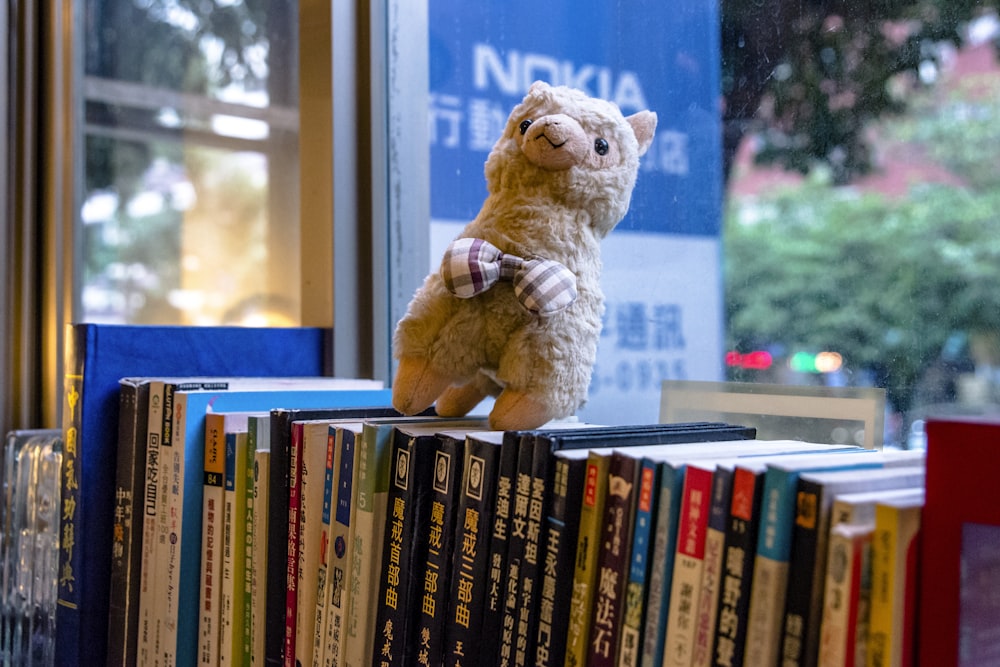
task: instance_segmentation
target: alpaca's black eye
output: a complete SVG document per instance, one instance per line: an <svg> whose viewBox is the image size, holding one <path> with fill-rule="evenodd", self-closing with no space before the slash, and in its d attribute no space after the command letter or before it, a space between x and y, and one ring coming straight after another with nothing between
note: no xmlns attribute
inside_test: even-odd
<svg viewBox="0 0 1000 667"><path fill-rule="evenodd" d="M524 119L519 126L520 132L523 136L533 121L531 119Z"/></svg>
<svg viewBox="0 0 1000 667"><path fill-rule="evenodd" d="M594 143L594 149L598 155L604 156L608 153L609 149L609 145L607 141L602 138L597 138Z"/></svg>

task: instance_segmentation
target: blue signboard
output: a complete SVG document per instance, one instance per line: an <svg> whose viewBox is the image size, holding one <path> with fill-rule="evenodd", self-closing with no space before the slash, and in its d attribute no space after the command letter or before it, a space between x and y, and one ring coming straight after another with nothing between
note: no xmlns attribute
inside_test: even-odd
<svg viewBox="0 0 1000 667"><path fill-rule="evenodd" d="M658 114L654 143L643 158L628 215L602 243L606 310L588 402L578 415L592 422L656 421L663 380L720 380L722 372L722 302L719 251L722 196L718 9L712 0L609 2L605 0L487 1L429 0L430 44L431 268L435 270L445 245L478 212L487 194L483 166L511 111L535 80L572 87L617 103L626 115L646 108Z"/></svg>
<svg viewBox="0 0 1000 667"><path fill-rule="evenodd" d="M468 220L475 216L486 194L482 165L512 110L535 79L573 87L617 103L626 115L646 108L657 112L659 121L655 142L643 160L630 212L617 230L717 236L719 229L721 192L719 55L717 6L704 0L608 2L604 0L490 1L430 0L430 46L432 214L436 219Z"/></svg>

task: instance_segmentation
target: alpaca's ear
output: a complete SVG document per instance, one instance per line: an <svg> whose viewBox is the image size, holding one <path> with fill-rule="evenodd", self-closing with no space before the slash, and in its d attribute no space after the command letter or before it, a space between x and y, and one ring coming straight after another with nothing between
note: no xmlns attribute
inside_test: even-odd
<svg viewBox="0 0 1000 667"><path fill-rule="evenodd" d="M627 117L626 119L632 127L639 145L639 156L643 155L650 147L654 134L657 122L657 116L655 112L644 110Z"/></svg>

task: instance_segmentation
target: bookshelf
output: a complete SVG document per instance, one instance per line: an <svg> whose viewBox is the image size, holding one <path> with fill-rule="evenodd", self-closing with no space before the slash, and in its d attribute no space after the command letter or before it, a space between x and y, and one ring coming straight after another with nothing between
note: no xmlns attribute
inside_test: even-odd
<svg viewBox="0 0 1000 667"><path fill-rule="evenodd" d="M287 445L289 458L255 457L264 474L247 476L249 505L267 488L271 499L244 522L245 644L217 645L218 664L281 664L289 654L339 655L343 665L394 664L420 664L433 651L443 665L675 664L737 665L766 664L751 651L757 569L754 539L739 545L737 534L771 532L770 472L793 470L786 526L792 536L822 510L830 543L824 571L804 570L827 591L841 563L834 544L847 544L877 562L880 531L888 531L899 545L891 572L902 585L902 606L875 611L875 589L868 592L873 617L887 612L891 628L878 645L878 664L959 664L959 636L980 660L996 648L968 610L992 614L989 599L976 596L957 579L958 562L966 553L986 582L999 567L989 545L1000 517L980 486L986 473L968 471L967 459L992 459L1000 424L932 421L927 455L759 438L757 430L733 422L693 421L611 427L565 424L530 432L492 432L482 425L425 417L403 420L386 406L388 394L354 388L355 406L333 410L327 393L316 406L291 412L287 396L255 404L253 418L234 431L258 429L252 453L266 439L269 452ZM67 443L73 443L71 430L9 433L4 453L3 542L3 658L21 665L30 653L35 664L161 664L141 646L115 633L129 625L108 616L91 620L87 632L105 635L104 655L70 653L69 649L95 651L60 632L58 555L65 529L45 512L65 508ZM824 626L829 599L797 634L786 612L791 602L776 606L770 658L789 664L874 664L861 652L843 649L834 663L827 645L840 635ZM141 513L116 493L107 520L113 536L102 546L111 560L142 548ZM125 401L149 402L149 394L128 394L114 381L116 417L102 460L120 459L123 442L149 432ZM323 585L307 609L296 609L287 575L311 545L323 566ZM906 549L902 531L882 516L901 496L926 517L922 546ZM836 500L881 486L887 493L868 499L873 518L837 519ZM26 600L16 556L25 550L29 534L34 552L33 588ZM211 392L218 414L246 407L220 399L229 388L200 389L181 381L181 392ZM171 664L203 664L197 631L193 646L178 649ZM826 502L806 502L806 482L838 490ZM319 571L295 572L295 587L319 586ZM121 542L118 521L131 518L129 543ZM294 425L308 420L313 435L297 437ZM935 564L919 578L912 574L915 561ZM35 522L36 530L17 530L23 516ZM273 532L263 533L257 522L266 515ZM75 611L94 616L85 597ZM85 488L83 503L101 494ZM317 532L297 530L319 520ZM933 621L919 610L933 605ZM860 588L843 598L857 600Z"/></svg>

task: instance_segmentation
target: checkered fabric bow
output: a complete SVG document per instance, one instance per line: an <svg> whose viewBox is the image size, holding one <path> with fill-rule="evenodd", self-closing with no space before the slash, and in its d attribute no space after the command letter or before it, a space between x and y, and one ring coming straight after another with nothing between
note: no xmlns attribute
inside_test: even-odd
<svg viewBox="0 0 1000 667"><path fill-rule="evenodd" d="M444 256L441 269L442 276L449 291L459 298L470 298L487 290L499 280L507 280L513 283L515 294L522 306L534 314L549 315L565 309L577 298L576 277L568 268L556 261L539 258L526 259L500 251L497 247L482 239L460 238L449 246Z"/></svg>

